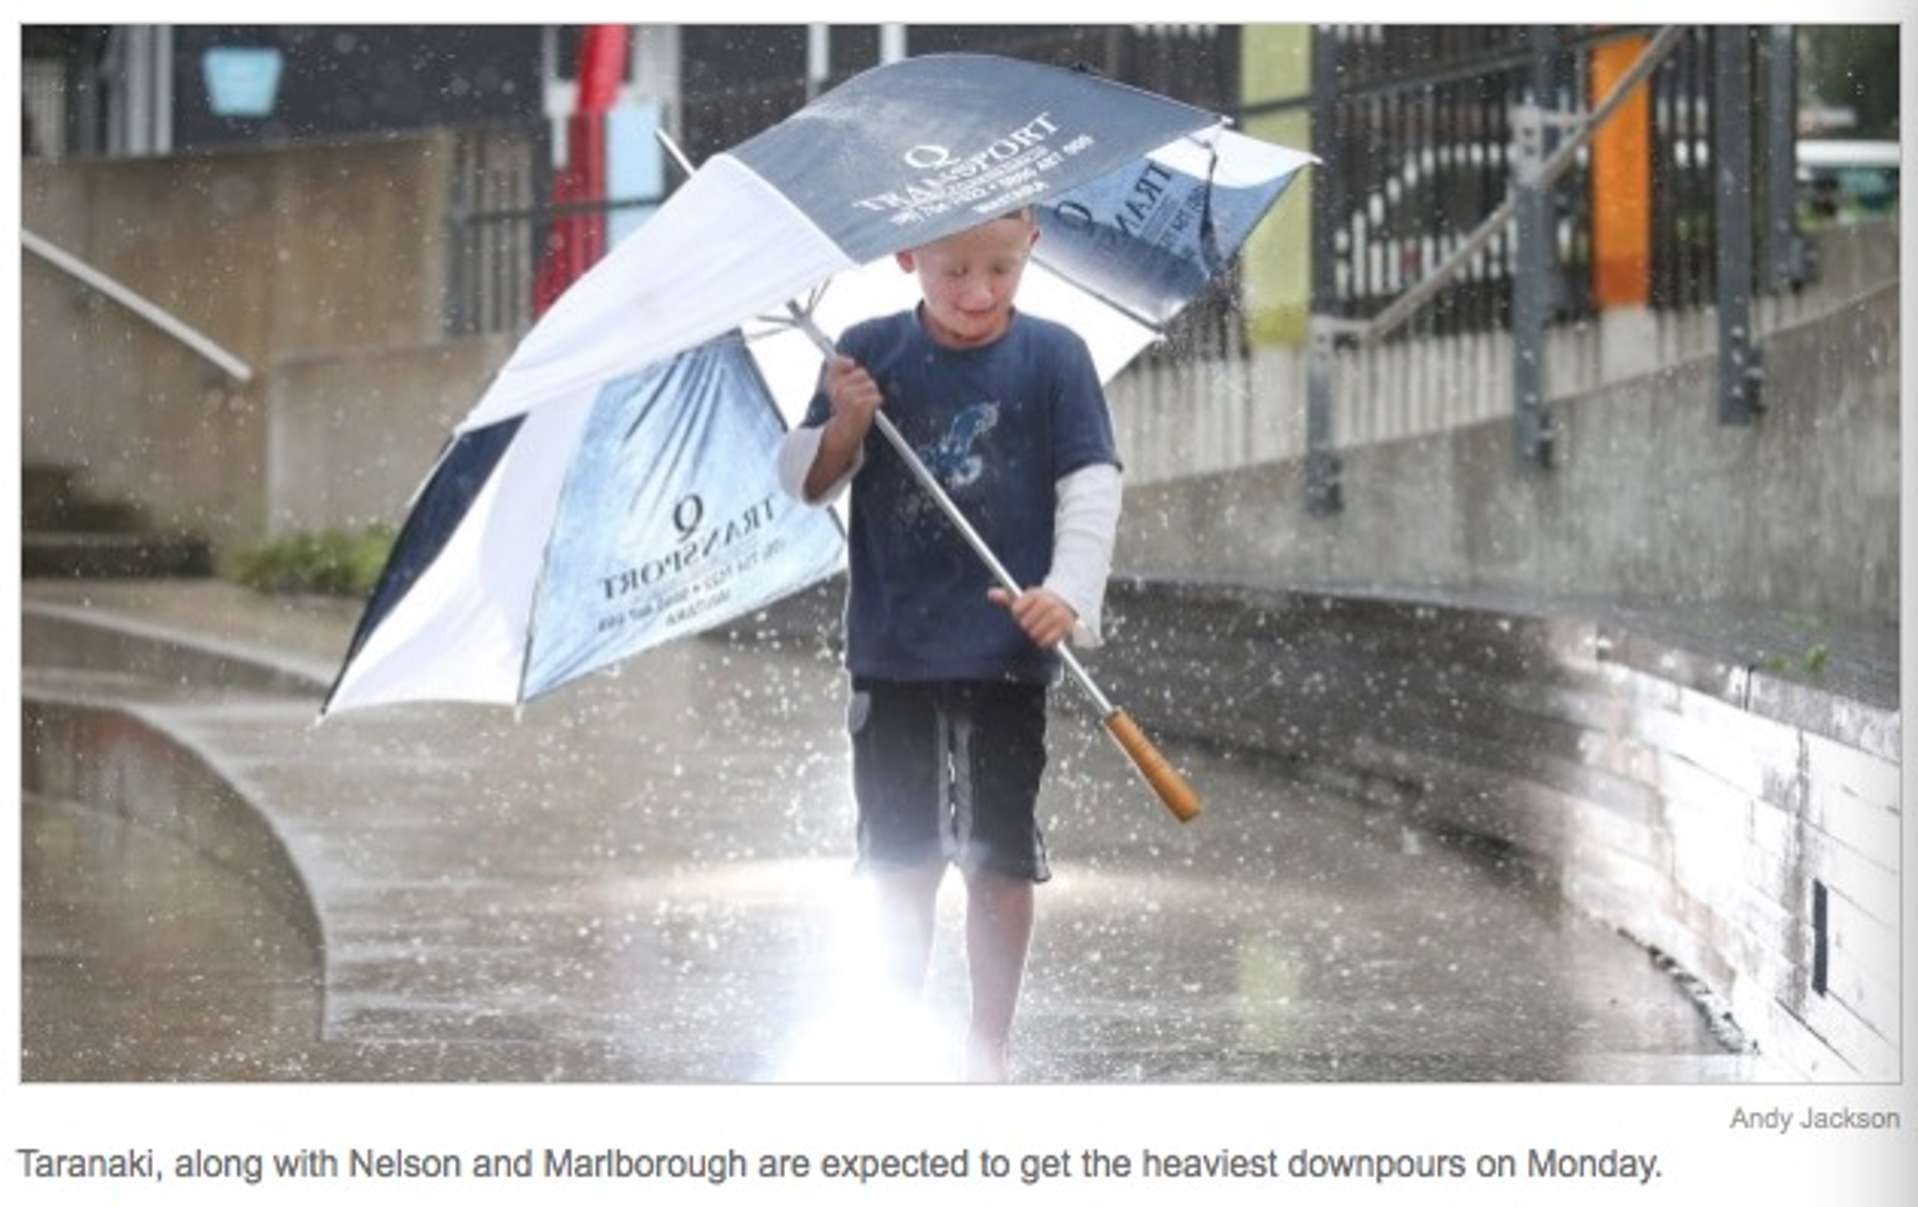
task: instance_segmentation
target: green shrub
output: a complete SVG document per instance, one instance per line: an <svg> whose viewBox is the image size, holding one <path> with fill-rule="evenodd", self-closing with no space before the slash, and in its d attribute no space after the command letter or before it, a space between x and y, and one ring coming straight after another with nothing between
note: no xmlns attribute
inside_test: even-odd
<svg viewBox="0 0 1918 1207"><path fill-rule="evenodd" d="M395 533L386 525L374 525L357 532L336 529L296 533L239 554L235 567L236 577L243 584L262 591L293 593L320 593L350 596L369 595L391 551Z"/></svg>

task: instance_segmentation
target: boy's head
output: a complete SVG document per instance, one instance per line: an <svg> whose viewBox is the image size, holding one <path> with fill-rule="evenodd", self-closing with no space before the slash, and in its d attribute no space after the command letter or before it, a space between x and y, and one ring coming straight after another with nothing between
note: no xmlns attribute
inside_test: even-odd
<svg viewBox="0 0 1918 1207"><path fill-rule="evenodd" d="M917 273L925 302L925 317L933 338L943 345L960 348L981 346L1000 338L1010 322L1012 306L1028 256L1040 232L1029 207L896 255L902 270Z"/></svg>

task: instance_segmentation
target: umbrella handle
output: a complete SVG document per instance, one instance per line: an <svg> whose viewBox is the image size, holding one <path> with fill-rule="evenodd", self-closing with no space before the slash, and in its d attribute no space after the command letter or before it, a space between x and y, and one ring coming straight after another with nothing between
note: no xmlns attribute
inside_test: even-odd
<svg viewBox="0 0 1918 1207"><path fill-rule="evenodd" d="M1114 709L1103 720L1108 732L1165 805L1180 822L1190 822L1202 809L1197 795L1187 782L1149 740L1134 720L1123 709Z"/></svg>

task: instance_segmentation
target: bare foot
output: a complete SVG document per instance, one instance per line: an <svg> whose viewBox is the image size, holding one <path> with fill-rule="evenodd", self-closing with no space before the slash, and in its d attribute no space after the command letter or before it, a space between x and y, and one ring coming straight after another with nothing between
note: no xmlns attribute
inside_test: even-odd
<svg viewBox="0 0 1918 1207"><path fill-rule="evenodd" d="M968 1037L966 1058L966 1080L975 1083L1003 1083L1009 1079L1009 1044L1005 1041L984 1040L977 1037Z"/></svg>

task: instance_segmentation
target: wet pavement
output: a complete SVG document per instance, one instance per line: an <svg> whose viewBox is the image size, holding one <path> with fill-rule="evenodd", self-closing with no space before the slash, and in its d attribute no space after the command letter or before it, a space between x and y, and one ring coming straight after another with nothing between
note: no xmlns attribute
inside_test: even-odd
<svg viewBox="0 0 1918 1207"><path fill-rule="evenodd" d="M304 936L265 904L246 882L173 838L84 805L29 795L23 802L22 894L25 904L23 1068L71 1080L217 1079L238 1080L298 1076L318 1025L322 986L316 954Z"/></svg>
<svg viewBox="0 0 1918 1207"><path fill-rule="evenodd" d="M849 866L851 818L840 673L822 645L684 640L515 711L462 705L388 707L313 723L317 701L36 671L28 645L27 691L139 698L146 720L212 758L274 825L310 889L326 945L314 954L253 888L174 840L73 802L34 798L25 810L23 1076L30 1080L198 1079L687 1081L952 1079L965 1004L960 886L947 883L925 1003L902 1009L863 988L865 912ZM1698 1081L1753 1077L1752 1058L1724 1051L1691 998L1634 943L1568 908L1518 861L1403 826L1397 819L1291 779L1278 761L1240 751L1167 746L1208 802L1203 818L1181 828L1142 786L1074 696L1056 698L1045 811L1056 878L1040 890L1039 921L1017 1033L1016 1076L1029 1081ZM323 603L284 604L216 584L27 584L25 596L205 636L303 666L326 666L345 645L353 610Z"/></svg>

